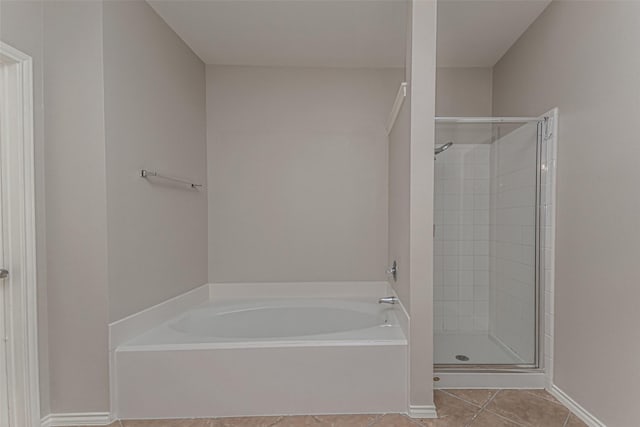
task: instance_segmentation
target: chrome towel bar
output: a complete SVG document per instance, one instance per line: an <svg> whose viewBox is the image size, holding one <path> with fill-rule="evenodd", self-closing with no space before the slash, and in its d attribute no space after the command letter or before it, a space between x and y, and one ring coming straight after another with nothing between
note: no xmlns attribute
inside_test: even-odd
<svg viewBox="0 0 640 427"><path fill-rule="evenodd" d="M202 184L198 184L187 181L174 177L161 174L155 171L153 171L142 169L140 172L140 177L146 178L151 177L155 177L175 182L183 184L188 185L192 188L196 188L202 187Z"/></svg>

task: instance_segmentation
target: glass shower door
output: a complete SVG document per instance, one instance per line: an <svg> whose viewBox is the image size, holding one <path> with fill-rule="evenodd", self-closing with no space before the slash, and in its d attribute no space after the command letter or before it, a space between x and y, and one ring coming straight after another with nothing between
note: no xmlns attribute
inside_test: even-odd
<svg viewBox="0 0 640 427"><path fill-rule="evenodd" d="M437 155L435 160L434 241L434 360L436 365L449 366L485 365L532 366L537 363L538 319L537 249L538 159L538 122L502 123L485 119L481 122L436 123L436 147L452 142L448 148Z"/></svg>

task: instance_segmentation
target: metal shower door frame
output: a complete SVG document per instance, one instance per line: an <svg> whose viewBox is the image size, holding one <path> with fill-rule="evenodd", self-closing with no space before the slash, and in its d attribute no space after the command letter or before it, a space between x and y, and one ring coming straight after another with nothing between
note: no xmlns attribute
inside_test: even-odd
<svg viewBox="0 0 640 427"><path fill-rule="evenodd" d="M535 296L534 300L535 332L534 359L533 363L513 364L434 364L434 373L543 373L545 369L541 363L544 357L543 338L544 329L541 324L544 314L543 294L544 284L544 269L542 253L544 249L543 242L543 221L541 213L543 207L541 198L542 184L542 176L541 172L543 155L544 136L550 117L546 115L541 117L435 117L436 123L487 123L496 124L537 122L536 149L535 231L535 253L534 272Z"/></svg>

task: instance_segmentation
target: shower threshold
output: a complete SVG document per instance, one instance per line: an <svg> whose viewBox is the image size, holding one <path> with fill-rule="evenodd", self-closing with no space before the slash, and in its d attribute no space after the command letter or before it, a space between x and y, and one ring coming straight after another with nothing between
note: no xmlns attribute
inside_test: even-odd
<svg viewBox="0 0 640 427"><path fill-rule="evenodd" d="M436 365L434 371L434 381L433 385L434 389L472 389L476 388L483 389L542 389L546 388L547 382L545 374L542 370L533 368L529 369L516 369L484 366L479 369L472 367L465 367L453 369L441 368Z"/></svg>
<svg viewBox="0 0 640 427"><path fill-rule="evenodd" d="M434 336L434 346L435 350L434 359L435 364L452 365L477 365L488 364L511 365L520 365L525 362L515 353L497 340L487 334L469 333L436 333Z"/></svg>
<svg viewBox="0 0 640 427"><path fill-rule="evenodd" d="M543 371L533 364L528 364L510 349L492 337L487 334L467 333L435 333L434 338L435 353L434 358L434 388L528 388L537 389L545 387L545 376Z"/></svg>

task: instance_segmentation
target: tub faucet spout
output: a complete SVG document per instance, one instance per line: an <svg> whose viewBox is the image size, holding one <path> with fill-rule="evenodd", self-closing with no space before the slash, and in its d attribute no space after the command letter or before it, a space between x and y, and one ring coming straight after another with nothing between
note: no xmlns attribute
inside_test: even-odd
<svg viewBox="0 0 640 427"><path fill-rule="evenodd" d="M381 303L391 304L395 304L399 302L397 297L393 296L387 296L389 297L384 297L379 299L378 303L383 304Z"/></svg>

